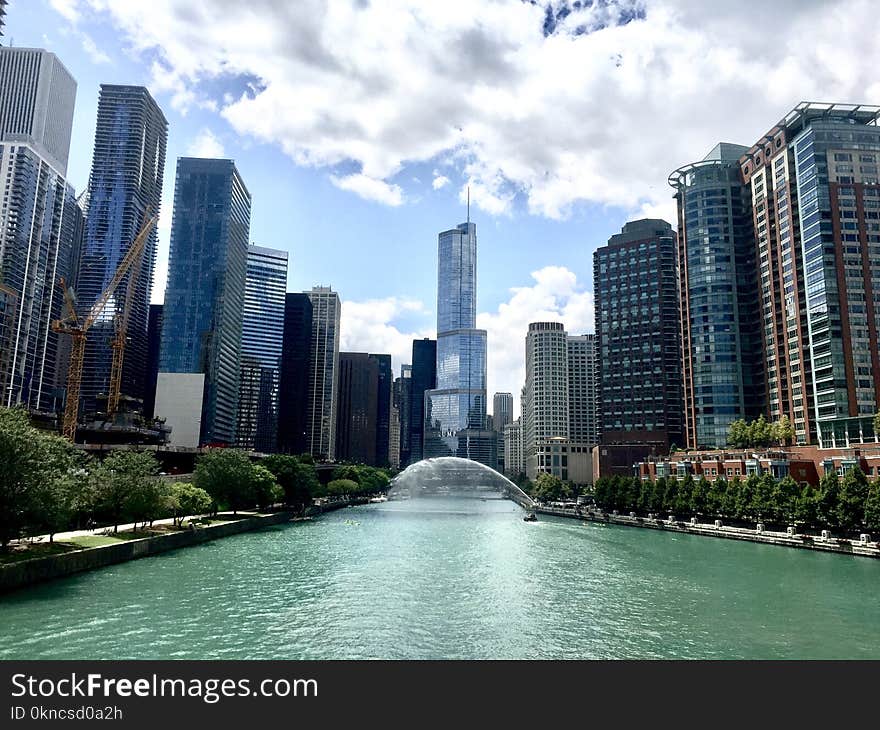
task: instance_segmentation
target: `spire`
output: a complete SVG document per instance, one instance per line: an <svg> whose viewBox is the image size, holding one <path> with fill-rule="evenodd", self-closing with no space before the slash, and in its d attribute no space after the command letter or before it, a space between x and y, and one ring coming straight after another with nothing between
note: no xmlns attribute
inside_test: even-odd
<svg viewBox="0 0 880 730"><path fill-rule="evenodd" d="M468 184L467 189L467 222L469 225L470 221L469 209L470 207L470 189Z"/></svg>

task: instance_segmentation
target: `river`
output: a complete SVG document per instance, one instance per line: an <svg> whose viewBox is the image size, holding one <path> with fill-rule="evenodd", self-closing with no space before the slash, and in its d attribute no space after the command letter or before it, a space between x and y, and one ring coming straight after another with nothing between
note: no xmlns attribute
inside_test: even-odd
<svg viewBox="0 0 880 730"><path fill-rule="evenodd" d="M431 498L347 508L309 521L248 533L47 583L0 597L0 659L189 659L546 658L880 658L880 561L717 539L541 517L537 523L522 522L523 510L506 500Z"/></svg>

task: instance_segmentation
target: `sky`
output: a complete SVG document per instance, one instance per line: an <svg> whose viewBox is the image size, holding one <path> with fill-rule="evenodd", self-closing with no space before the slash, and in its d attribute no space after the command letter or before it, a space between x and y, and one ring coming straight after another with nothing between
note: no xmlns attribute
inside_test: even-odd
<svg viewBox="0 0 880 730"><path fill-rule="evenodd" d="M524 341L529 321L561 320L570 334L593 332L592 252L631 219L654 216L676 221L667 177L672 170L701 158L719 141L751 145L800 101L880 104L880 17L875 0L741 0L722 3L699 0L336 0L199 0L10 0L6 42L54 51L79 82L68 176L79 192L88 180L100 83L143 84L151 90L170 122L153 302L164 301L175 164L179 156L220 156L234 159L252 195L251 241L290 252L289 291L330 284L342 298L341 350L392 353L395 372L410 359L411 339L436 334L437 234L465 220L467 187L478 238L478 326L488 330L488 390L518 394L524 379Z"/></svg>

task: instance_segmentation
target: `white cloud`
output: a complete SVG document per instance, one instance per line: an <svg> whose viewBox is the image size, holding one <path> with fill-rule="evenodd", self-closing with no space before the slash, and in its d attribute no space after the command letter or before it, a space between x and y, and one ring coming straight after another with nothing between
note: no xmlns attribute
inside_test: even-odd
<svg viewBox="0 0 880 730"><path fill-rule="evenodd" d="M432 186L434 190L440 190L450 182L449 178L441 174L435 170L433 179Z"/></svg>
<svg viewBox="0 0 880 730"><path fill-rule="evenodd" d="M802 99L876 102L879 95L880 17L872 0L748 0L724 4L699 0L610 0L574 10L571 3L554 0L538 4L484 0L413 0L402 7L398 3L255 0L244 4L217 0L189 3L172 0L52 0L58 11L74 17L84 6L110 16L134 50L156 58L152 86L170 91L174 107L217 104L237 132L278 146L298 164L325 167L346 163L358 164L362 174L340 180L355 193L395 205L404 195L389 181L408 164L452 157L470 182L473 204L493 214L506 213L520 195L531 213L562 219L578 201L620 206L632 211L669 209L668 172L701 157L719 140L751 144ZM217 89L218 80L230 83L235 93Z"/></svg>
<svg viewBox="0 0 880 730"><path fill-rule="evenodd" d="M570 335L594 332L594 317L593 296L569 269L558 266L548 266L531 273L533 285L512 288L510 299L500 304L495 312L480 313L477 318L477 327L487 330L488 350L488 397L495 392L511 392L515 402L515 415L519 414L520 393L525 377L525 340L529 323L541 321L561 321Z"/></svg>
<svg viewBox="0 0 880 730"><path fill-rule="evenodd" d="M352 174L342 177L331 175L330 180L335 186L343 190L354 192L363 198L391 206L400 206L403 202L403 192L399 185L386 183L382 180L373 178L363 174Z"/></svg>
<svg viewBox="0 0 880 730"><path fill-rule="evenodd" d="M79 19L78 4L78 0L50 0L49 5L67 20L72 23L76 23Z"/></svg>
<svg viewBox="0 0 880 730"><path fill-rule="evenodd" d="M83 32L78 34L80 38L82 46L93 63L100 64L110 63L111 59L110 56L98 47L93 39L87 34Z"/></svg>
<svg viewBox="0 0 880 730"><path fill-rule="evenodd" d="M225 158L225 153L224 146L219 138L208 128L202 128L187 148L187 153L189 156L202 158Z"/></svg>
<svg viewBox="0 0 880 730"><path fill-rule="evenodd" d="M348 352L363 352L381 354L391 354L394 377L400 376L400 364L411 363L412 340L427 337L435 337L436 331L431 325L413 332L402 332L396 322L402 315L423 314L429 319L428 313L422 302L415 300L390 297L385 299L362 301L343 301L340 328L340 350Z"/></svg>

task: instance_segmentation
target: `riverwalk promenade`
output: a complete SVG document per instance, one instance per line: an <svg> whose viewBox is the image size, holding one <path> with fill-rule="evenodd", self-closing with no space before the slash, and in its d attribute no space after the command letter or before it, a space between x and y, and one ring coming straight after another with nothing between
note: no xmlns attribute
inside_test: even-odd
<svg viewBox="0 0 880 730"><path fill-rule="evenodd" d="M855 555L880 559L880 543L873 540L871 535L864 534L854 540L835 537L825 530L818 535L798 533L793 527L784 532L766 530L761 523L753 529L726 525L719 519L710 524L697 522L696 517L686 521L677 519L674 515L641 517L632 512L627 515L622 515L616 512L609 513L595 509L537 506L534 511L540 514L551 515L591 522L643 528L798 548Z"/></svg>

